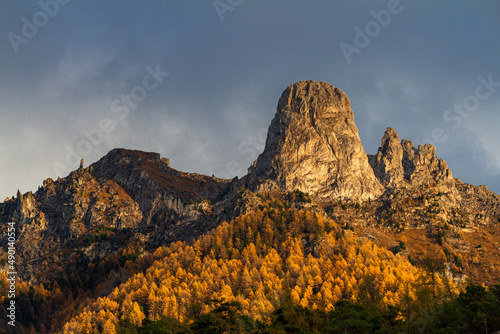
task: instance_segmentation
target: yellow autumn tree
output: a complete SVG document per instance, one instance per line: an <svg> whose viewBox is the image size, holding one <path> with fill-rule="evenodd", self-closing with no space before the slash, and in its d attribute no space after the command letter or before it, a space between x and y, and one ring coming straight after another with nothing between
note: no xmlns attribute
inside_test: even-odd
<svg viewBox="0 0 500 334"><path fill-rule="evenodd" d="M104 317L117 317L111 322L118 331L118 319L128 319L135 324L140 324L147 315L151 321L163 316L189 322L192 303L201 303L201 312L210 312L214 306L208 301L215 299L240 302L243 314L265 321L270 312L288 298L305 307L332 310L338 301L345 298L362 301L374 296L373 291L378 291L383 297L380 303L398 305L419 297L415 292L417 278L422 277L422 270L413 267L404 256L394 254L368 240L360 240L353 232L336 230L335 223L315 213L285 207L277 202L272 207L250 212L222 225L195 241L192 246L177 242L154 252L155 262L145 273L137 273L116 289L107 297L90 304L68 323L65 329L77 331L84 329L93 331L106 326L111 330ZM426 286L432 283L438 294L446 289L446 280L440 276L429 277L425 281ZM263 243L259 249L254 242Z"/></svg>

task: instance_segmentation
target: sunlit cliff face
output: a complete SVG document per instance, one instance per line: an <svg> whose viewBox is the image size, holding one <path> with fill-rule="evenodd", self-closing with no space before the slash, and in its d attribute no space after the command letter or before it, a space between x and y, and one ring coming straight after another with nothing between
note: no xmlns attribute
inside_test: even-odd
<svg viewBox="0 0 500 334"><path fill-rule="evenodd" d="M328 199L343 197L366 198L375 196L381 192L381 186L375 178L361 144L348 97L344 92L325 82L301 81L290 86L284 91L278 103L277 112L270 126L264 152L259 158L256 164L257 174L261 178L269 178L275 180L279 186L291 190L296 189L313 194L321 198Z"/></svg>

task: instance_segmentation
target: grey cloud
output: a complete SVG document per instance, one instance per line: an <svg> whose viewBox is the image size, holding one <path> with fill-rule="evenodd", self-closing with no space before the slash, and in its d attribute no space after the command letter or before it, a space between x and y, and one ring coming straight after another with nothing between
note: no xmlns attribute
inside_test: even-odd
<svg viewBox="0 0 500 334"><path fill-rule="evenodd" d="M7 2L0 16L0 118L0 146L1 154L0 198L13 195L18 187L23 191L35 190L44 178L57 176L52 167L53 161L64 162L67 146L74 147L85 138L84 132L98 127L101 120L110 116L111 102L141 83L146 67L158 64L171 75L135 109L85 157L86 165L97 160L113 147L126 147L158 152L171 158L174 168L211 174L227 172L230 162L244 172L251 162L251 154L241 154L241 145L267 127L274 114L279 95L290 83L305 79L324 80L344 90L350 97L363 144L368 153L375 153L386 126L393 126L402 136L420 144L438 126L444 127L443 112L470 94L477 82L477 76L491 74L500 81L499 44L498 2L492 1L474 3L462 1L422 2L400 0L404 9L348 64L339 47L340 42L353 43L355 25L363 28L372 18L370 11L387 8L388 1L361 2L301 1L244 1L221 21L210 2L160 1L139 2L133 1L71 1L15 55L6 36L7 32L20 30L23 16L29 17L40 8L36 2ZM447 160L455 176L474 183L484 183L499 193L497 135L481 117L452 134L445 143L438 145L438 155ZM500 101L500 89L487 101L481 111L487 117L495 114Z"/></svg>

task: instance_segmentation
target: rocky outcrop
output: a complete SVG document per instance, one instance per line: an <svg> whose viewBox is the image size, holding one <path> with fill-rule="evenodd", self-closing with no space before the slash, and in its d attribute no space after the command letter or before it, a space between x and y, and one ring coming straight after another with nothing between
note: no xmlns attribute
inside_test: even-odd
<svg viewBox="0 0 500 334"><path fill-rule="evenodd" d="M448 183L452 185L454 181L451 171L444 160L437 158L436 153L436 148L431 144L420 145L416 149L411 141L404 139L401 142L397 133L394 129L388 127L382 139L381 145L376 155L369 155L369 161L377 178L387 187L400 187L410 185L415 186L431 184L443 184Z"/></svg>
<svg viewBox="0 0 500 334"><path fill-rule="evenodd" d="M120 149L114 149L100 160L87 168L83 168L83 163L66 177L58 180L46 179L36 193L17 194L16 198L8 199L0 205L0 259L6 246L7 239L4 227L11 221L16 224L20 274L22 278L37 281L43 281L42 275L50 275L54 273L47 269L47 265L57 263L63 267L71 258L60 258L62 250L82 248L86 252L89 240L96 240L96 236L101 237L110 231L117 233L133 230L136 237L153 245L157 245L180 240L188 241L208 231L217 225L218 219L211 213L212 203L216 203L224 194L224 190L228 187L229 181L192 173L184 173L170 168L168 159L160 158L160 154ZM100 250L103 256L120 246L120 238L115 238L116 245L104 244ZM99 253L92 245L94 255Z"/></svg>
<svg viewBox="0 0 500 334"><path fill-rule="evenodd" d="M198 174L181 172L169 167L169 159L161 158L160 154L122 149L115 149L110 152L98 162L90 166L92 176L101 182L112 181L118 183L123 190L134 199L143 214L142 224L146 226L159 224L166 221L189 220L194 220L198 218L198 214L185 204L203 199L216 203L225 194L224 190L227 188L229 181Z"/></svg>
<svg viewBox="0 0 500 334"><path fill-rule="evenodd" d="M249 183L254 186L271 189L273 185L278 189L290 191L297 189L325 201L344 198L355 200L365 200L377 198L384 190L369 164L366 154L361 144L349 99L343 91L325 82L302 81L289 86L283 93L279 100L276 114L270 125L264 151L249 170Z"/></svg>
<svg viewBox="0 0 500 334"><path fill-rule="evenodd" d="M395 130L389 127L386 131L382 139L382 142L377 154L369 157L369 161L374 171L375 176L379 178L383 185L390 186L402 184L405 176L404 173L405 170L403 166L403 149L400 142L399 137Z"/></svg>

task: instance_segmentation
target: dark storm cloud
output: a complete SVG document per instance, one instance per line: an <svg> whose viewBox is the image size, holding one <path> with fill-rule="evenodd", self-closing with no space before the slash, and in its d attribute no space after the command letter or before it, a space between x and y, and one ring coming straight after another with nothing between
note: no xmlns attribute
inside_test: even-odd
<svg viewBox="0 0 500 334"><path fill-rule="evenodd" d="M292 82L309 79L327 81L345 91L350 97L363 144L368 153L375 153L386 126L393 126L401 136L420 144L431 138L434 128L450 129L451 124L443 120L444 112L474 93L480 75L500 82L498 2L471 3L463 1L421 2L402 0L363 2L245 1L219 16L211 1L72 1L59 5L58 12L25 44L20 44L16 54L8 38L10 32L22 35L23 17L30 21L42 8L37 1L7 1L0 15L0 117L0 196L14 195L17 187L24 191L35 190L44 178L63 176L72 168L67 162L69 149L75 151L84 142L94 142L84 156L86 166L114 147L125 147L158 152L171 158L172 166L181 170L226 176L243 175L263 145L262 133L272 119L280 93ZM449 131L447 140L436 144L439 156L447 160L455 176L476 184L486 184L499 193L500 144L496 129L500 87L456 129ZM362 31L392 6L396 13L348 62L340 47L342 42L355 46L356 26ZM120 120L115 100L124 108L123 96L141 92L145 76L157 66L169 74ZM112 120L114 130L103 133L101 129L106 120ZM66 164L66 171L55 167ZM43 5L56 1L42 0Z"/></svg>

